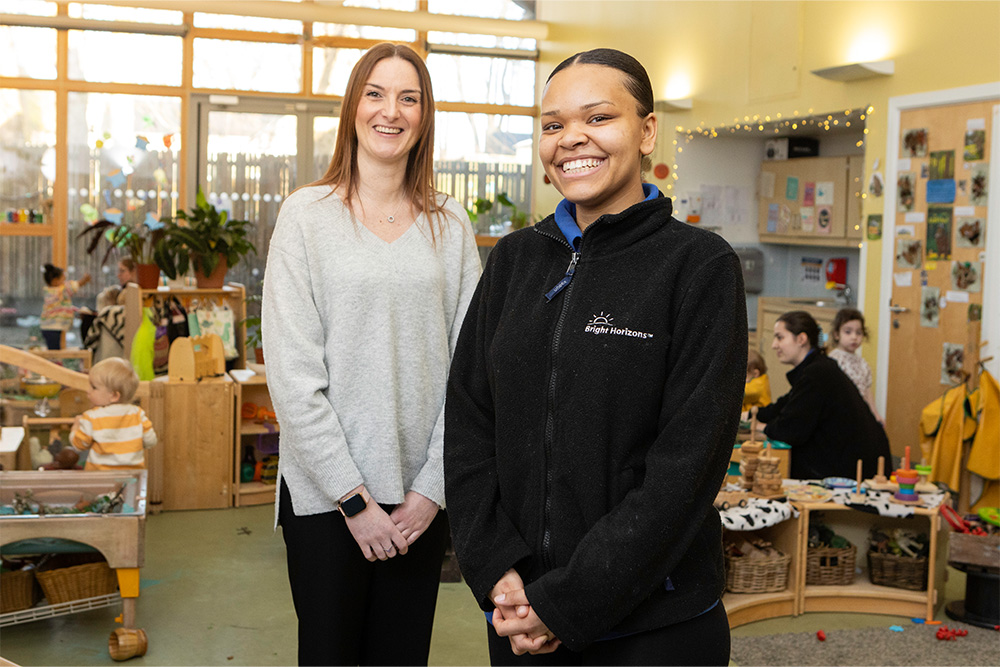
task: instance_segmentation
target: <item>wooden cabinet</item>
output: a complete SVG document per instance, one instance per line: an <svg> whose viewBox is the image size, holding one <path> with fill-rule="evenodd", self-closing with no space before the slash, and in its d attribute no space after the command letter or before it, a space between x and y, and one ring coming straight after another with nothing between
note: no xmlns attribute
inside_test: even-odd
<svg viewBox="0 0 1000 667"><path fill-rule="evenodd" d="M255 374L244 380L237 377L234 372L235 388L235 421L232 476L233 482L233 502L235 507L274 503L276 485L257 481L241 482L241 468L244 456L247 451L253 451L255 461L260 462L275 448L279 427L276 423L262 422L254 418L243 418L242 406L248 403L268 411L273 411L273 405L270 398L265 376Z"/></svg>
<svg viewBox="0 0 1000 667"><path fill-rule="evenodd" d="M163 399L162 418L153 421L158 437L156 464L162 477L162 510L173 510L222 508L231 507L232 501L234 383L227 375L188 382L169 381L166 377L159 379L152 384L162 385Z"/></svg>
<svg viewBox="0 0 1000 667"><path fill-rule="evenodd" d="M863 156L844 157L817 157L764 162L761 168L758 227L760 242L818 246L855 247L862 237L861 206L861 195L864 189Z"/></svg>
<svg viewBox="0 0 1000 667"><path fill-rule="evenodd" d="M857 547L856 566L862 569L851 585L805 585L805 566L800 568L798 586L801 598L800 613L815 611L858 612L862 599L864 612L898 615L915 618L933 619L936 608L943 599L948 551L948 529L943 524L937 508L914 507L915 516L906 518L885 517L857 511L845 506L832 503L808 503L801 505L802 536L799 555L800 563L805 563L808 546L807 538L809 522L818 520L816 514L821 513L823 522ZM868 572L868 531L873 524L887 530L898 527L929 534L928 583L925 592L872 584Z"/></svg>
<svg viewBox="0 0 1000 667"><path fill-rule="evenodd" d="M804 565L799 550L801 517L793 517L776 525L749 532L724 531L724 541L733 540L743 537L750 539L763 539L771 543L777 549L791 557L788 575L788 586L785 591L770 593L739 593L725 592L723 599L731 628L748 623L774 617L796 615L800 613L798 602L799 598L799 571Z"/></svg>
<svg viewBox="0 0 1000 667"><path fill-rule="evenodd" d="M239 355L234 364L233 368L246 368L245 343L246 339L245 322L246 317L245 302L245 288L237 283L231 283L218 289L172 288L162 286L156 289L142 289L134 284L129 284L125 290L125 310L124 353L126 358L131 358L132 342L142 320L142 308L152 306L156 298L177 297L188 311L196 302L209 303L226 303L233 312L236 338L235 343Z"/></svg>
<svg viewBox="0 0 1000 667"><path fill-rule="evenodd" d="M771 347L774 326L780 316L786 312L797 310L803 310L809 313L817 322L822 332L830 334L834 317L842 305L830 300L822 300L823 306L817 306L818 299L808 299L761 297L758 301L757 332L758 348L767 365L772 401L775 401L789 391L790 387L785 375L793 367L781 364Z"/></svg>

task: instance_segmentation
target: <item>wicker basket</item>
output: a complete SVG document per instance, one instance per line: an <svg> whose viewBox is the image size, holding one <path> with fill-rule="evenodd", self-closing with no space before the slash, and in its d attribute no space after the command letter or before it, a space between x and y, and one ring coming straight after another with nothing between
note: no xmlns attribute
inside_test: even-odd
<svg viewBox="0 0 1000 667"><path fill-rule="evenodd" d="M36 572L36 576L49 603L56 604L87 598L111 594L117 590L117 579L115 573L106 562L96 562L75 566Z"/></svg>
<svg viewBox="0 0 1000 667"><path fill-rule="evenodd" d="M34 570L25 570L7 571L0 573L0 613L7 613L30 608L37 602Z"/></svg>
<svg viewBox="0 0 1000 667"><path fill-rule="evenodd" d="M753 593L780 592L787 589L790 556L777 552L777 556L764 558L751 558L747 556L733 556L726 553L726 590L735 593Z"/></svg>
<svg viewBox="0 0 1000 667"><path fill-rule="evenodd" d="M853 544L845 548L819 547L811 547L807 548L806 571L806 585L847 585L853 583L855 572L856 548Z"/></svg>
<svg viewBox="0 0 1000 667"><path fill-rule="evenodd" d="M885 553L868 552L869 577L873 584L918 591L923 591L927 589L928 566L928 557L911 557Z"/></svg>

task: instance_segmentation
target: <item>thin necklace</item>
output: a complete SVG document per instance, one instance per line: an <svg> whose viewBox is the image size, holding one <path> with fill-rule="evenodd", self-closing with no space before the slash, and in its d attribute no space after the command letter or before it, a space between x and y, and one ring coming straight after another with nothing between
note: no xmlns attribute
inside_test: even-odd
<svg viewBox="0 0 1000 667"><path fill-rule="evenodd" d="M395 222L395 214L386 214L384 210L372 201L370 202L372 205L374 207L386 217L387 222L391 224ZM397 212L402 204L404 198L400 198L400 199L395 208ZM362 209L364 209L364 205L362 201Z"/></svg>

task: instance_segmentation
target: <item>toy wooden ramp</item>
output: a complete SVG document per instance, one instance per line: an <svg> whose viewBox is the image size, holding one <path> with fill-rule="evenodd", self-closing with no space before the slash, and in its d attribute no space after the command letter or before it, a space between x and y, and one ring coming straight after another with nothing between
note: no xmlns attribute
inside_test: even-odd
<svg viewBox="0 0 1000 667"><path fill-rule="evenodd" d="M191 337L181 337L174 340L170 347L168 363L168 374L170 381L180 382L187 381L196 381L206 377L212 377L224 375L225 371L225 361L222 340L217 334L209 334Z"/></svg>
<svg viewBox="0 0 1000 667"><path fill-rule="evenodd" d="M12 365L44 376L58 383L71 388L86 391L90 389L89 378L87 374L71 370L40 357L31 352L0 344L0 363ZM135 396L139 398L145 398L149 396L149 382L141 382Z"/></svg>

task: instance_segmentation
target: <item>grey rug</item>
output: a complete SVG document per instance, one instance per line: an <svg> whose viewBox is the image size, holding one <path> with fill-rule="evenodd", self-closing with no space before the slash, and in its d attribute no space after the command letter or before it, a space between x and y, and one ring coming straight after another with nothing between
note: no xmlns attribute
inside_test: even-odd
<svg viewBox="0 0 1000 667"><path fill-rule="evenodd" d="M740 667L760 665L841 666L972 666L995 667L1000 665L1000 632L955 622L944 622L948 627L968 630L968 635L951 641L937 640L936 633L940 625L903 624L904 632L896 632L889 629L890 622L883 628L872 628L828 631L825 641L819 641L815 633L795 633L749 637L733 637L731 656L733 662Z"/></svg>

